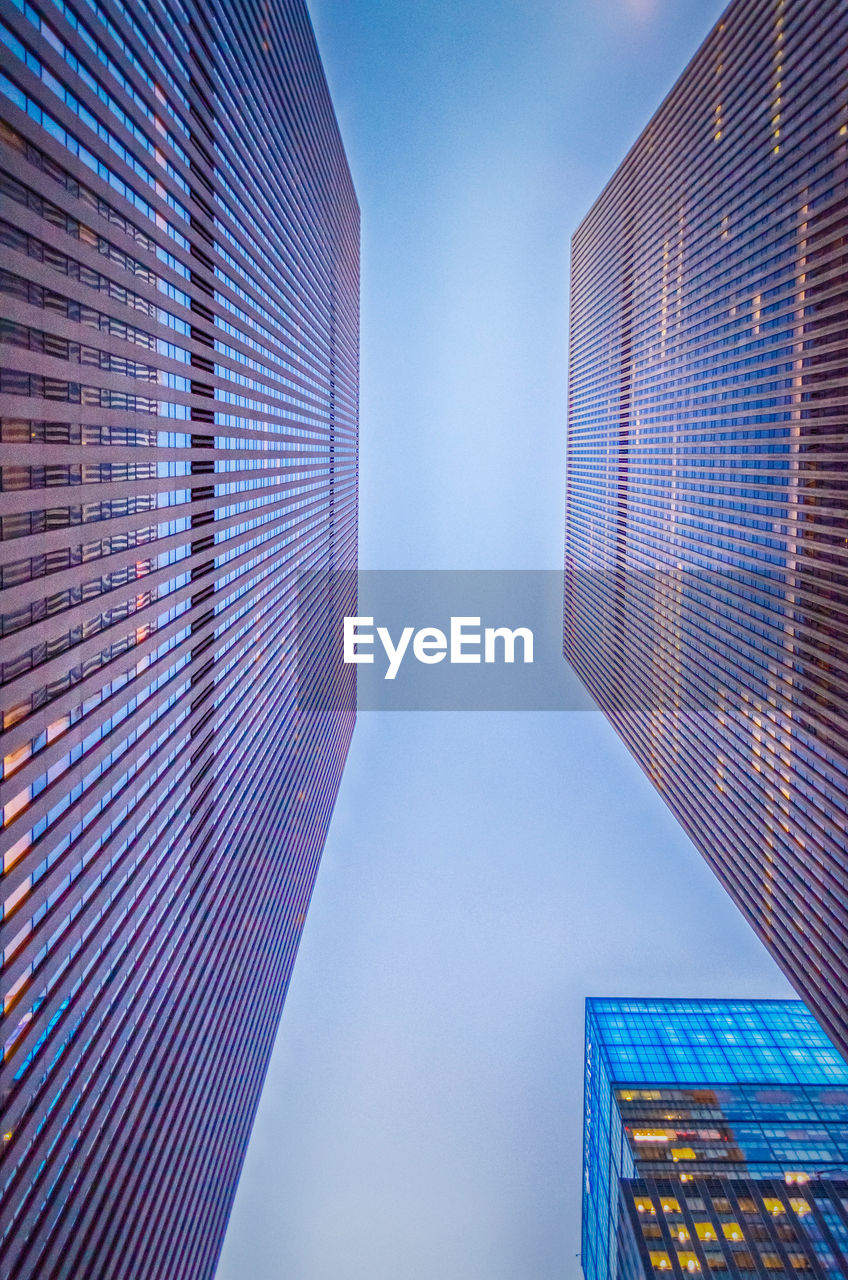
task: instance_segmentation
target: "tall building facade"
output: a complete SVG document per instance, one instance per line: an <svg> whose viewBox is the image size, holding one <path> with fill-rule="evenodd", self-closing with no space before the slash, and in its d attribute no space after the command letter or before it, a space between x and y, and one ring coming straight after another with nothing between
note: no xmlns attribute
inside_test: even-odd
<svg viewBox="0 0 848 1280"><path fill-rule="evenodd" d="M848 9L842 0L734 0L581 224L573 239L567 474L564 652L592 694L790 979L845 1052L848 1048L848 859L846 852L848 681L848 560L845 274L848 215Z"/></svg>
<svg viewBox="0 0 848 1280"><path fill-rule="evenodd" d="M586 1280L643 1280L665 1271L681 1278L699 1272L827 1276L848 1274L848 1066L801 1001L594 999L587 1001L584 1119L582 1262Z"/></svg>
<svg viewBox="0 0 848 1280"><path fill-rule="evenodd" d="M355 686L329 641L334 622L350 608L357 535L359 213L304 0L4 0L0 7L0 424L2 571L2 998L0 1269L7 1280L92 1277L197 1280L213 1274L355 718Z"/></svg>

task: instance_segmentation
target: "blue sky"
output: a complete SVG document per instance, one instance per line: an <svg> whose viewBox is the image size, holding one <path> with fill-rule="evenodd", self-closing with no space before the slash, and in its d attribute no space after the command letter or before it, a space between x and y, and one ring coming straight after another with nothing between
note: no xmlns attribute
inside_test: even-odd
<svg viewBox="0 0 848 1280"><path fill-rule="evenodd" d="M608 725L596 713L368 713L357 727L218 1275L227 1280L578 1280L583 1001L587 994L785 995L786 983ZM361 561L368 568L558 568L562 555L568 245L571 233L715 20L722 6L701 0L315 0L310 6L362 208Z"/></svg>

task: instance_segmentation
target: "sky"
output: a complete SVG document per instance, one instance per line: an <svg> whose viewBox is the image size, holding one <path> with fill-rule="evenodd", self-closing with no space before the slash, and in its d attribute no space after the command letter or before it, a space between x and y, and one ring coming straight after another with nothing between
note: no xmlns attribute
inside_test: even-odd
<svg viewBox="0 0 848 1280"><path fill-rule="evenodd" d="M364 713L359 718L216 1280L578 1280L584 1001L587 995L780 996L791 994L783 978L606 721L597 713ZM314 0L310 8L362 210L361 564L370 569L557 569L562 561L569 237L722 10L709 0Z"/></svg>

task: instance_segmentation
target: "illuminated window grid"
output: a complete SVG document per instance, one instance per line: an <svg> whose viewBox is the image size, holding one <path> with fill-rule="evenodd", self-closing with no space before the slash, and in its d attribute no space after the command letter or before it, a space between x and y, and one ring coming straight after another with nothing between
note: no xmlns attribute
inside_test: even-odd
<svg viewBox="0 0 848 1280"><path fill-rule="evenodd" d="M620 1191L619 1251L621 1280L646 1280L663 1272L682 1279L695 1274L752 1275L769 1276L805 1274L818 1279L844 1275L848 1260L848 1181L811 1182L796 1188L772 1179L723 1179L703 1176L695 1178L684 1187L663 1180L644 1178L622 1181Z"/></svg>

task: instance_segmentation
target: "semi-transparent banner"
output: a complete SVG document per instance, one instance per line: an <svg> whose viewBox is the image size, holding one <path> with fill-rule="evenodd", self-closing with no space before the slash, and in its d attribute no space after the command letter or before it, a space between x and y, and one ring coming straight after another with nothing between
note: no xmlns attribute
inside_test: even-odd
<svg viewBox="0 0 848 1280"><path fill-rule="evenodd" d="M321 615L333 666L356 674L358 710L586 710L594 705L562 654L563 576L555 571L313 571L300 574L298 607L302 624ZM322 686L321 671L301 672L300 701L318 699Z"/></svg>
<svg viewBox="0 0 848 1280"><path fill-rule="evenodd" d="M685 715L753 707L805 722L811 706L826 720L834 692L833 649L845 651L848 632L848 592L832 591L826 636L807 582L785 570L715 573L661 567L643 571L336 571L317 569L300 573L294 643L305 636L303 667L297 667L300 705L316 707L356 684L359 710L587 710L595 706L568 660L584 677L606 709L634 715L653 710Z"/></svg>

